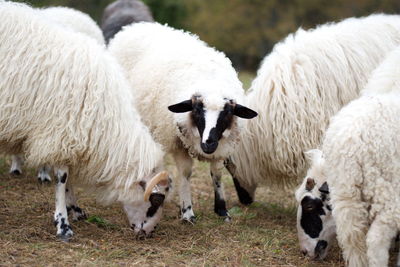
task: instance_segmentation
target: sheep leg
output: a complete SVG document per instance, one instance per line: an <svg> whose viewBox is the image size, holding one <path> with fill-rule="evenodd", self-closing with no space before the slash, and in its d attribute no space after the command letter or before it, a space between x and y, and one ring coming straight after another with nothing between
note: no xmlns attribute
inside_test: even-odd
<svg viewBox="0 0 400 267"><path fill-rule="evenodd" d="M225 221L228 222L232 219L231 218L226 208L225 196L224 191L224 187L222 183L221 182L222 170L224 166L222 161L212 161L210 165L211 172L211 176L213 181L215 197L214 208L214 212L220 216L225 218Z"/></svg>
<svg viewBox="0 0 400 267"><path fill-rule="evenodd" d="M56 207L54 217L54 223L57 229L57 237L64 241L69 241L73 234L71 227L69 223L68 218L66 202L66 185L68 177L68 167L63 166L59 168L55 168L56 184Z"/></svg>
<svg viewBox="0 0 400 267"><path fill-rule="evenodd" d="M386 214L380 214L375 218L370 227L368 231L366 240L367 246L367 254L368 258L369 266L372 267L388 266L389 256L389 252L391 241L397 234L397 229L388 224L385 220Z"/></svg>
<svg viewBox="0 0 400 267"><path fill-rule="evenodd" d="M349 201L345 196L337 195L332 195L335 199L335 207L333 210L333 214L336 224L337 239L342 249L344 258L348 266L363 267L368 265L368 261L366 243L366 234L368 226L368 214L367 205L361 202L361 193L355 196L359 198Z"/></svg>
<svg viewBox="0 0 400 267"><path fill-rule="evenodd" d="M400 250L398 253L396 267L400 267Z"/></svg>
<svg viewBox="0 0 400 267"><path fill-rule="evenodd" d="M257 185L249 186L245 186L244 183L240 182L241 178L239 180L236 174L236 167L230 159L226 159L224 162L225 167L231 175L233 180L236 192L240 202L244 205L249 205L253 203L254 199L255 192Z"/></svg>
<svg viewBox="0 0 400 267"><path fill-rule="evenodd" d="M87 215L86 214L77 204L76 196L75 195L72 186L69 184L67 184L66 189L66 205L67 211L68 213L72 213L72 220L75 221L83 220L87 219Z"/></svg>
<svg viewBox="0 0 400 267"><path fill-rule="evenodd" d="M39 170L38 177L38 181L42 183L49 182L51 182L51 178L49 172L50 174L51 168L49 165L45 164L46 165L41 166Z"/></svg>
<svg viewBox="0 0 400 267"><path fill-rule="evenodd" d="M194 223L195 217L192 207L191 195L190 184L190 178L192 170L193 161L191 157L187 153L186 151L176 151L174 154L174 158L177 166L179 179L180 179L180 190L179 188L180 203L181 219L189 222Z"/></svg>
<svg viewBox="0 0 400 267"><path fill-rule="evenodd" d="M12 155L11 158L12 161L10 169L10 174L12 174L18 176L22 174L22 169L23 159L21 155Z"/></svg>

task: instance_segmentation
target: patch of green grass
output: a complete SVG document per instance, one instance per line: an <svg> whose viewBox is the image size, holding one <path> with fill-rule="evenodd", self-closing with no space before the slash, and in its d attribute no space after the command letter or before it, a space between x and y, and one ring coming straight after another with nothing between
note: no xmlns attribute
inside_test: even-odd
<svg viewBox="0 0 400 267"><path fill-rule="evenodd" d="M118 227L117 225L110 223L106 220L98 216L94 215L93 215L86 219L86 222L92 223L102 228L117 229Z"/></svg>

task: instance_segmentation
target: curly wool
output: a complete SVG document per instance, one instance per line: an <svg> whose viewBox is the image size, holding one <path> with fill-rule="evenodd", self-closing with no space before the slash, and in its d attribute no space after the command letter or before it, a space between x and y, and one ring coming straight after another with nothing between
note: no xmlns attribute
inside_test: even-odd
<svg viewBox="0 0 400 267"><path fill-rule="evenodd" d="M39 13L43 15L52 22L71 30L84 34L93 38L100 44L104 44L105 43L102 32L96 22L88 15L80 11L71 8L65 7L49 7L42 9L38 9Z"/></svg>
<svg viewBox="0 0 400 267"><path fill-rule="evenodd" d="M201 95L204 107L222 111L227 99L231 99L241 104L243 100L243 91L241 82L239 81L230 61L224 54L208 46L195 35L163 25L156 23L147 23L143 22L127 26L113 38L109 46L110 52L115 56L126 72L127 77L133 86L136 105L145 123L149 128L154 138L164 146L167 151L179 150L182 145L194 156L207 160L223 159L233 152L235 143L237 143L242 120L235 118L229 136L225 135L219 142L217 150L212 154L205 154L200 147L200 138L196 129L192 127L189 113L172 113L168 111L167 106L186 100L191 99L193 95Z"/></svg>
<svg viewBox="0 0 400 267"><path fill-rule="evenodd" d="M307 165L303 152L319 145L330 118L344 105L357 97L372 71L383 59L385 55L400 43L400 16L377 14L362 18L350 18L338 23L333 23L320 26L315 29L306 31L300 29L275 46L271 54L265 58L247 97L247 106L260 114L257 118L246 122L241 141L232 158L236 168L235 175L243 185L254 186L260 183L279 186L296 183L305 174Z"/></svg>
<svg viewBox="0 0 400 267"><path fill-rule="evenodd" d="M372 228L370 224L374 224L373 232L382 227L391 227L395 235L400 229L400 200L398 196L400 189L400 90L400 68L398 63L400 59L400 47L388 55L387 59L374 72L366 87L362 92L362 96L345 107L334 117L326 133L322 148L326 161L324 168L327 174L327 181L331 190L331 202L333 206L333 215L336 223L338 240L343 250L344 257L350 266L382 266L387 265L388 258L376 251L383 248L388 252L391 237L389 231L383 230L384 234L369 233ZM387 244L379 243L387 238L390 240ZM367 247L368 249L368 264L367 261ZM372 246L378 243L377 248Z"/></svg>
<svg viewBox="0 0 400 267"><path fill-rule="evenodd" d="M52 26L33 9L23 4L0 2L0 15L2 19L0 26L0 54L2 59L0 64L0 152L13 154L24 153L29 164L34 166L46 163L57 166L66 165L71 168L71 182L79 183L97 191L99 200L108 203L114 201L133 201L143 196L143 191L135 182L146 177L161 164L163 153L159 145L155 143L146 127L141 123L140 118L132 103L131 90L114 58L91 38Z"/></svg>

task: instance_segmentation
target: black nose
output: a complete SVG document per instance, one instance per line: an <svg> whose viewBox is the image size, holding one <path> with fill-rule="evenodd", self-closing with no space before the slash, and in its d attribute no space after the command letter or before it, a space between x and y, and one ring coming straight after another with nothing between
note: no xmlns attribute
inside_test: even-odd
<svg viewBox="0 0 400 267"><path fill-rule="evenodd" d="M209 154L213 154L211 153L215 152L218 146L218 142L216 141L211 141L208 139L205 143L201 143L201 147L204 153Z"/></svg>
<svg viewBox="0 0 400 267"><path fill-rule="evenodd" d="M328 244L327 241L323 240L319 240L317 243L316 247L315 248L315 252L314 250L316 257L319 257L324 251L327 247Z"/></svg>

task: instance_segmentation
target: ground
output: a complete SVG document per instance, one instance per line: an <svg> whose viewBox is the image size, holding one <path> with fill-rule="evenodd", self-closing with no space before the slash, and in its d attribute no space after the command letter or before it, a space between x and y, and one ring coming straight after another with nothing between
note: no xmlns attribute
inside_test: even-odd
<svg viewBox="0 0 400 267"><path fill-rule="evenodd" d="M233 219L231 223L225 223L213 213L213 191L208 164L196 162L192 178L192 186L194 209L198 221L193 225L180 222L177 193L165 207L164 216L153 238L140 241L135 239L132 231L129 227L124 213L119 205L103 207L95 203L93 196L87 195L81 190L77 191L80 206L89 214L89 220L72 223L75 235L69 243L58 241L55 236L56 229L53 224L54 198L54 185L41 185L36 181L36 170L26 169L21 177L14 177L8 174L9 158L0 158L0 266L164 266L344 266L338 247L334 246L325 261L312 261L301 255L297 240L295 207L292 189L281 191L259 188L256 195L256 202L249 207L239 205L231 179L226 173L223 178L226 189L227 204ZM242 72L240 76L245 88L249 87L254 74ZM170 159L167 157L167 167L174 173L175 169Z"/></svg>
<svg viewBox="0 0 400 267"><path fill-rule="evenodd" d="M232 223L225 223L213 213L213 191L207 163L196 162L192 183L194 210L197 216L197 222L193 225L181 222L178 215L178 201L176 196L166 206L163 219L152 239L136 240L119 205L104 207L95 203L93 196L85 195L83 190L78 190L79 204L89 215L90 220L71 223L76 236L68 243L58 241L55 236L55 228L53 224L54 196L54 185L42 185L37 182L35 170L26 170L22 176L14 177L8 174L9 159L0 159L0 266L10 265L31 266L95 266L252 266L344 266L336 244L325 261L311 261L300 254L295 228L296 220L294 202L291 190L283 191L273 191L263 188L257 191L257 202L249 207L239 205L231 179L226 173L223 178L227 195L227 203L233 218ZM173 173L175 171L171 160L167 157L168 167Z"/></svg>

